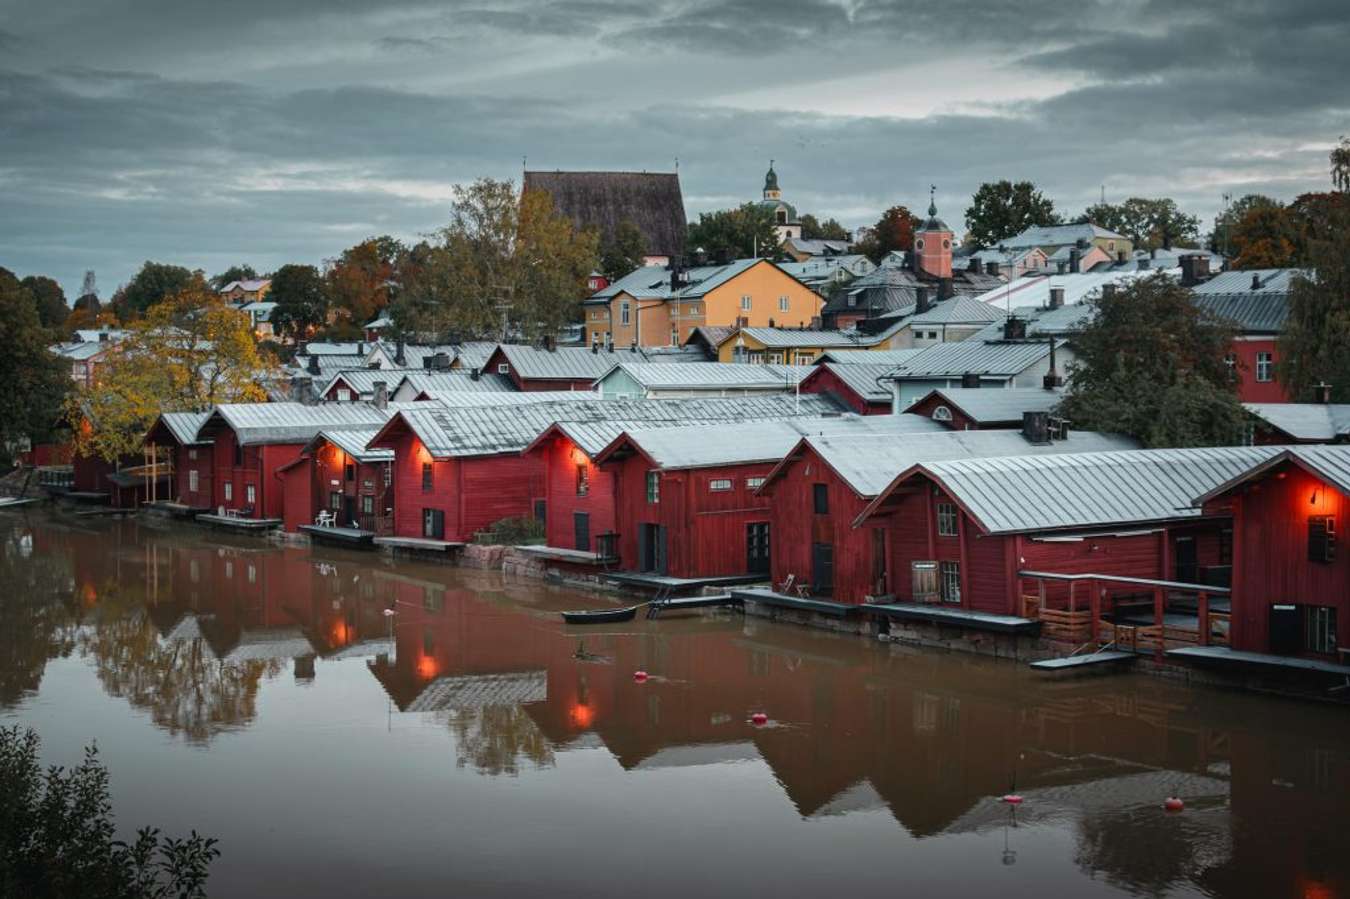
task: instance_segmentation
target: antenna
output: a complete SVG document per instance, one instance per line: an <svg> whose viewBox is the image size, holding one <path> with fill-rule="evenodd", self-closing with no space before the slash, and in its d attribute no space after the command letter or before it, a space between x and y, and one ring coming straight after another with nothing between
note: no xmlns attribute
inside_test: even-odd
<svg viewBox="0 0 1350 899"><path fill-rule="evenodd" d="M1103 182L1100 191L1100 205L1105 205L1105 187Z"/></svg>
<svg viewBox="0 0 1350 899"><path fill-rule="evenodd" d="M679 169L679 159L677 155L674 159L675 172L678 173Z"/></svg>

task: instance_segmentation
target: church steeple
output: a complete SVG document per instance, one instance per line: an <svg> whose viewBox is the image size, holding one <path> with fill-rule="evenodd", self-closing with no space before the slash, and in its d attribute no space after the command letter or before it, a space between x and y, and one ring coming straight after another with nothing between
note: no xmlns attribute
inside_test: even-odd
<svg viewBox="0 0 1350 899"><path fill-rule="evenodd" d="M773 167L774 160L771 159L765 178L763 193L764 200L775 200L780 199L781 195L777 175Z"/></svg>
<svg viewBox="0 0 1350 899"><path fill-rule="evenodd" d="M930 201L927 220L920 225L915 234L914 251L915 269L940 279L952 277L952 247L953 233L947 224L938 217L935 201L936 185L930 187Z"/></svg>
<svg viewBox="0 0 1350 899"><path fill-rule="evenodd" d="M937 214L935 203L935 197L936 185L930 185L930 205L928 209L928 216L931 218L935 218Z"/></svg>

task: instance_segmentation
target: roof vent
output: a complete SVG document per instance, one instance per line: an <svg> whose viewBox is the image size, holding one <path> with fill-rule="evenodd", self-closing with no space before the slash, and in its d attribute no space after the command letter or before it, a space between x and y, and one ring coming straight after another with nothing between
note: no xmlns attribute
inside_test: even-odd
<svg viewBox="0 0 1350 899"><path fill-rule="evenodd" d="M1262 285L1260 274L1255 272L1252 277L1251 289L1254 291L1261 289Z"/></svg>
<svg viewBox="0 0 1350 899"><path fill-rule="evenodd" d="M1050 416L1048 411L1025 411L1022 417L1022 434L1027 441L1034 445L1046 445L1051 442L1050 423Z"/></svg>
<svg viewBox="0 0 1350 899"><path fill-rule="evenodd" d="M1005 340L1021 340L1026 338L1027 334L1026 325L1026 321L1014 315L1009 315L1004 322L1003 332Z"/></svg>
<svg viewBox="0 0 1350 899"><path fill-rule="evenodd" d="M318 356L308 356L307 370L311 375L319 375L321 371L320 368L320 364Z"/></svg>
<svg viewBox="0 0 1350 899"><path fill-rule="evenodd" d="M1051 287L1049 290L1049 309L1059 309L1063 307L1065 298L1065 289L1062 287Z"/></svg>

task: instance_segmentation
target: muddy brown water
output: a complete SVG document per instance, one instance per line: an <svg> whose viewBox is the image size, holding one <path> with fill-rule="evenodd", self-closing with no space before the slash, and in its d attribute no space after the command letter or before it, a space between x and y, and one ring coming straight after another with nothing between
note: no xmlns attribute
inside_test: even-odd
<svg viewBox="0 0 1350 899"><path fill-rule="evenodd" d="M1197 688L1137 675L1049 680L1013 663L896 647L720 612L586 628L563 625L556 612L613 600L493 574L385 559L374 554L236 540L169 522L90 520L41 511L0 515L0 725L30 725L43 736L46 761L69 765L94 740L111 772L119 826L201 831L221 840L210 895L227 897L636 896L1099 896L1350 897L1350 711L1337 707ZM1161 809L1173 791L1188 803L1180 815ZM1016 810L998 800L1013 788L1025 798Z"/></svg>

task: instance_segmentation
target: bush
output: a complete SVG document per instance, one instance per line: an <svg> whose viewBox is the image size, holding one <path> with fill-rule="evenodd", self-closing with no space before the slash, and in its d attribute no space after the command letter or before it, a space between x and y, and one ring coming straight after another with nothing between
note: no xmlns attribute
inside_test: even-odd
<svg viewBox="0 0 1350 899"><path fill-rule="evenodd" d="M486 529L475 534L475 543L490 545L516 545L540 542L544 537L544 523L532 517L517 517L499 520Z"/></svg>
<svg viewBox="0 0 1350 899"><path fill-rule="evenodd" d="M161 838L158 829L143 828L131 844L115 840L107 770L99 762L96 748L86 748L83 763L68 771L55 766L43 771L39 761L39 738L32 729L22 732L17 727L0 729L0 897L83 899L199 899L204 896L209 865L219 854L215 840L199 836L195 831L186 839Z"/></svg>

